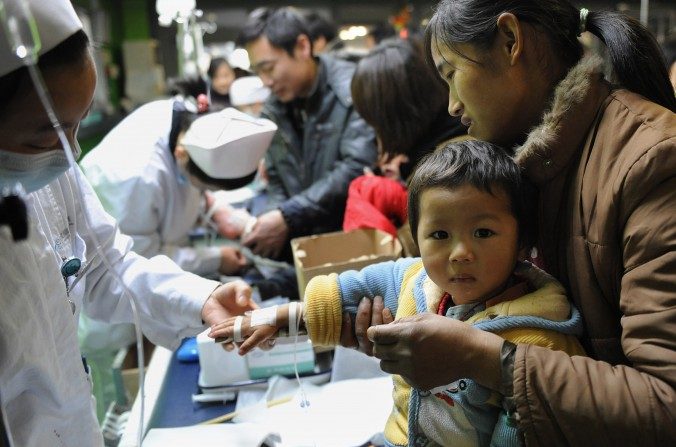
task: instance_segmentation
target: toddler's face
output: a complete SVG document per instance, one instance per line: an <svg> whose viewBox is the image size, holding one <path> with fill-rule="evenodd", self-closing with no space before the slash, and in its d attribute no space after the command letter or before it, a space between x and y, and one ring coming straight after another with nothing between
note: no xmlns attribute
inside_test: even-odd
<svg viewBox="0 0 676 447"><path fill-rule="evenodd" d="M420 216L417 237L423 263L428 275L435 284L450 294L455 304L482 302L502 292L516 264L518 257L518 224L510 208L510 201L505 192L498 188L494 188L495 195L480 190L470 185L464 185L453 189L433 188L423 191L420 202Z"/></svg>

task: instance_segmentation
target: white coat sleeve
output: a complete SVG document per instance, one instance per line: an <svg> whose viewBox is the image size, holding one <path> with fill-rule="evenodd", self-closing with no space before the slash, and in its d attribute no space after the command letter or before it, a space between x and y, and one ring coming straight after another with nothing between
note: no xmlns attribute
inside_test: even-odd
<svg viewBox="0 0 676 447"><path fill-rule="evenodd" d="M151 157L143 163L135 159L135 163L142 163L143 167L123 165L117 158L111 156L113 149L119 147L124 149L126 154L133 148L140 147L138 152L149 149L138 146L139 142L135 140L125 146L119 141L127 130L116 128L103 142L82 160L81 166L105 210L117 220L121 232L133 238L133 250L146 258L163 253L185 270L200 275L212 275L219 272L221 260L221 252L219 247L195 248L188 246L187 233L183 241L168 241L160 234L165 220L191 219L190 207L179 207L179 216L166 214L177 211L176 197L171 194L178 194L172 173L168 173L160 158ZM152 148L161 142L149 143ZM188 226L196 223L189 221Z"/></svg>
<svg viewBox="0 0 676 447"><path fill-rule="evenodd" d="M210 247L182 247L168 244L164 244L161 248L160 253L167 256L183 269L194 273L198 275L212 275L219 272L221 261L221 248L216 246Z"/></svg>
<svg viewBox="0 0 676 447"><path fill-rule="evenodd" d="M183 337L194 335L204 329L201 317L201 310L206 300L219 283L185 272L166 256L160 255L147 259L131 251L132 240L120 233L113 218L106 213L94 192L82 173L78 170L86 207L77 206L77 230L87 246L86 261L92 263L85 275L85 287L84 310L90 317L109 322L133 322L130 300L123 292L123 288L107 270L96 248L94 236L99 240L101 250L127 287L136 295L140 319L143 332L153 342L172 349L177 348ZM84 213L88 213L92 234L88 234Z"/></svg>
<svg viewBox="0 0 676 447"><path fill-rule="evenodd" d="M106 185L102 183L94 186L99 197L112 205L113 215L118 217L119 228L122 233L131 237L134 241L133 250L139 254L149 257L159 254L165 255L174 261L178 266L187 271L200 275L212 275L218 273L221 261L221 251L219 247L206 247L194 248L164 241L160 232L163 220L170 218L164 214L171 211L161 207L171 202L165 194L171 187L166 176L161 172L149 177L136 177L114 185Z"/></svg>

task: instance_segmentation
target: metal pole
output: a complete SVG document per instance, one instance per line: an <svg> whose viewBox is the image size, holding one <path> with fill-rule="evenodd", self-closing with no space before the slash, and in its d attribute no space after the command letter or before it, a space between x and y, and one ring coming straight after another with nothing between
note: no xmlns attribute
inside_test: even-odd
<svg viewBox="0 0 676 447"><path fill-rule="evenodd" d="M647 27L648 27L649 7L649 0L641 0L640 15L640 20L643 25Z"/></svg>

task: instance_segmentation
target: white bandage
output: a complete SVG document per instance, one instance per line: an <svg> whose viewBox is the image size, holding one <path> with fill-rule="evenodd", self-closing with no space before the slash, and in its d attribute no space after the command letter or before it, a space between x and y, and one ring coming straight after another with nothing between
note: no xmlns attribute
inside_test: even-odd
<svg viewBox="0 0 676 447"><path fill-rule="evenodd" d="M250 323L251 327L265 325L276 326L277 305L274 306L255 310L251 313L251 318Z"/></svg>
<svg viewBox="0 0 676 447"><path fill-rule="evenodd" d="M246 222L243 229L242 234L243 237L252 231L257 222L257 218L253 216L251 216Z"/></svg>
<svg viewBox="0 0 676 447"><path fill-rule="evenodd" d="M239 343L243 341L242 334L241 335L242 322L244 317L242 316L237 316L234 322L233 331L233 338L234 342Z"/></svg>
<svg viewBox="0 0 676 447"><path fill-rule="evenodd" d="M299 320L301 308L301 304L297 302L292 302L289 306L289 324L288 328L290 337L294 337L298 335Z"/></svg>

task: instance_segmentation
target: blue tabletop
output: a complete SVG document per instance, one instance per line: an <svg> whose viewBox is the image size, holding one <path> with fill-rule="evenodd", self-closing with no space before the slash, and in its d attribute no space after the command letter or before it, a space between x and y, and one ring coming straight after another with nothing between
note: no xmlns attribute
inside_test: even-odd
<svg viewBox="0 0 676 447"><path fill-rule="evenodd" d="M200 392L197 384L199 371L199 362L183 363L177 360L177 352L173 353L166 374L165 379L148 428L164 428L189 426L235 411L235 400L224 403L193 403L191 396Z"/></svg>

